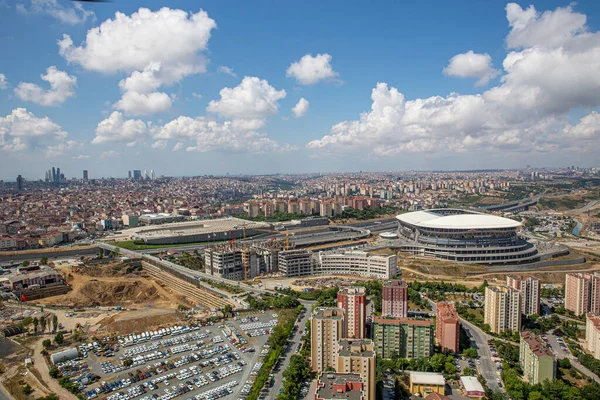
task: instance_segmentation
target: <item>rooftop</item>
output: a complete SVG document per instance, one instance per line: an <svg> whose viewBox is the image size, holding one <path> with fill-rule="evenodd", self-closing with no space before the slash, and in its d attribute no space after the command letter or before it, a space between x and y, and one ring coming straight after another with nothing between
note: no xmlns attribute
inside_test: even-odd
<svg viewBox="0 0 600 400"><path fill-rule="evenodd" d="M410 382L414 384L434 385L443 386L445 385L445 379L442 374L433 372L420 372L410 371Z"/></svg>
<svg viewBox="0 0 600 400"><path fill-rule="evenodd" d="M396 217L399 221L425 228L454 229L485 229L508 228L516 228L522 225L520 222L510 219L483 213L462 210L446 209L435 209L431 210L417 211L399 215Z"/></svg>
<svg viewBox="0 0 600 400"><path fill-rule="evenodd" d="M373 341L369 339L343 339L339 341L339 348L338 355L345 357L352 356L367 357L365 358L375 357Z"/></svg>
<svg viewBox="0 0 600 400"><path fill-rule="evenodd" d="M521 340L527 343L527 345L535 356L549 356L554 357L554 354L546 342L542 340L540 336L530 331L524 330L526 331L521 332Z"/></svg>
<svg viewBox="0 0 600 400"><path fill-rule="evenodd" d="M485 391L483 387L477 378L472 376L461 376L460 378L461 382L467 393L467 394L471 392L476 392L485 393Z"/></svg>
<svg viewBox="0 0 600 400"><path fill-rule="evenodd" d="M329 318L330 319L334 319L338 320L343 319L343 309L334 307L321 307L317 308L313 311L312 318L321 319Z"/></svg>
<svg viewBox="0 0 600 400"><path fill-rule="evenodd" d="M324 373L319 376L318 385L316 392L316 398L328 400L335 399L341 399L358 400L363 399L365 395L364 390L364 383L359 374L333 373Z"/></svg>
<svg viewBox="0 0 600 400"><path fill-rule="evenodd" d="M435 322L431 319L409 318L393 318L375 317L373 320L374 323L394 325L399 325L403 323L414 325L431 325Z"/></svg>

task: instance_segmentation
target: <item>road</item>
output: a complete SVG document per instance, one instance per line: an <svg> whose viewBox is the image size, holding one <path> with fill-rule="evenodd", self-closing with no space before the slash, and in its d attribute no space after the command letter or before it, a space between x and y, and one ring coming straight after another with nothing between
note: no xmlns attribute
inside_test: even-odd
<svg viewBox="0 0 600 400"><path fill-rule="evenodd" d="M563 351L558 343L556 335L554 335L554 330L553 330L545 334L548 338L548 343L557 357L559 359L568 358L572 365L583 373L583 374L588 376L595 380L598 383L600 383L600 377L589 370L577 361L568 348L566 353Z"/></svg>
<svg viewBox="0 0 600 400"><path fill-rule="evenodd" d="M278 389L282 387L283 383L283 371L289 367L291 356L298 353L298 347L301 343L302 335L300 332L304 330L311 312L311 306L315 302L301 302L306 309L303 316L299 319L298 328L293 334L292 338L288 340L288 344L283 351L283 359L280 358L279 366L274 375L274 383L269 389L269 398L275 398L277 394Z"/></svg>
<svg viewBox="0 0 600 400"><path fill-rule="evenodd" d="M3 385L0 384L0 400L12 400L14 399L6 390Z"/></svg>

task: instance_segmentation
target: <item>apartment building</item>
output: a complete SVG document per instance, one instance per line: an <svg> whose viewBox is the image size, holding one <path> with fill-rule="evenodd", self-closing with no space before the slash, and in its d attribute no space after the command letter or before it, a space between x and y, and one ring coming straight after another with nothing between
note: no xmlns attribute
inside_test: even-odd
<svg viewBox="0 0 600 400"><path fill-rule="evenodd" d="M506 277L506 285L520 291L521 295L522 309L522 313L527 316L535 314L540 315L540 280L532 276L510 275Z"/></svg>
<svg viewBox="0 0 600 400"><path fill-rule="evenodd" d="M496 333L500 333L506 331L519 332L521 327L521 296L519 291L507 286L500 287L492 286L487 286L485 292L484 317L484 323L489 324L491 332Z"/></svg>
<svg viewBox="0 0 600 400"><path fill-rule="evenodd" d="M589 313L587 314L586 329L586 340L585 347L596 359L600 359L600 316Z"/></svg>
<svg viewBox="0 0 600 400"><path fill-rule="evenodd" d="M428 358L433 355L434 323L432 319L400 318L396 319L380 318L375 317L373 321L373 339L375 346L375 350L378 356L389 359L397 357L406 358Z"/></svg>
<svg viewBox="0 0 600 400"><path fill-rule="evenodd" d="M337 307L344 310L344 328L348 338L362 339L365 337L366 323L366 290L364 287L355 286L351 287L341 287L337 296Z"/></svg>
<svg viewBox="0 0 600 400"><path fill-rule="evenodd" d="M304 250L287 250L279 253L278 267L279 271L290 277L312 275L312 255L310 251Z"/></svg>
<svg viewBox="0 0 600 400"><path fill-rule="evenodd" d="M436 335L435 335L437 343L441 348L443 352L449 351L455 353L459 353L460 325L460 320L458 314L455 309L453 304L443 301L437 303L436 310Z"/></svg>
<svg viewBox="0 0 600 400"><path fill-rule="evenodd" d="M548 344L539 336L529 331L521 331L520 346L519 361L524 374L530 384L533 385L544 382L546 380L553 380L556 375L556 360L554 355Z"/></svg>
<svg viewBox="0 0 600 400"><path fill-rule="evenodd" d="M336 372L341 373L350 373L359 374L365 382L366 392L365 400L375 400L376 392L375 363L376 355L374 349L373 341L366 339L343 339L339 341L339 346L337 354Z"/></svg>
<svg viewBox="0 0 600 400"><path fill-rule="evenodd" d="M339 342L341 338L345 337L344 324L344 311L340 308L328 308L322 307L315 309L311 317L311 363L312 369L318 372L324 371L329 367L335 368Z"/></svg>
<svg viewBox="0 0 600 400"><path fill-rule="evenodd" d="M570 273L566 275L565 282L565 309L572 311L577 315L582 315L590 312L596 315L600 315L600 273L597 272L593 273Z"/></svg>
<svg viewBox="0 0 600 400"><path fill-rule="evenodd" d="M394 280L392 281L386 281L383 283L382 294L382 316L389 316L397 318L406 318L408 311L408 284L402 280Z"/></svg>
<svg viewBox="0 0 600 400"><path fill-rule="evenodd" d="M319 375L313 400L332 400L336 399L357 400L366 400L365 384L363 378L358 374L352 374L340 373L324 372Z"/></svg>

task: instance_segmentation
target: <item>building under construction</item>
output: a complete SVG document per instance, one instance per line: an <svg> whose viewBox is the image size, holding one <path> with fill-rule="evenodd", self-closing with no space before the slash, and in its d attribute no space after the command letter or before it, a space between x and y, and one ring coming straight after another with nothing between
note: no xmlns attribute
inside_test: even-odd
<svg viewBox="0 0 600 400"><path fill-rule="evenodd" d="M279 263L279 252L286 250L286 242L282 240L270 240L262 242L248 245L244 243L231 242L207 248L204 250L205 264L205 272L214 276L222 278L241 281L254 278L262 274L277 272Z"/></svg>

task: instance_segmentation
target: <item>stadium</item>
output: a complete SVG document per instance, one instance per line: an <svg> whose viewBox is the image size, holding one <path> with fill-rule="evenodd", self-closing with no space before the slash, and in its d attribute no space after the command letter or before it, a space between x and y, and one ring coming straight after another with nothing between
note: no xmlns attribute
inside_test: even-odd
<svg viewBox="0 0 600 400"><path fill-rule="evenodd" d="M465 263L492 264L513 264L528 263L539 261L540 256L536 247L518 235L517 229L521 226L520 222L510 219L478 212L449 208L418 211L399 215L395 218L399 221L398 234L401 240L401 250L416 255Z"/></svg>

